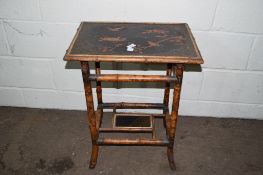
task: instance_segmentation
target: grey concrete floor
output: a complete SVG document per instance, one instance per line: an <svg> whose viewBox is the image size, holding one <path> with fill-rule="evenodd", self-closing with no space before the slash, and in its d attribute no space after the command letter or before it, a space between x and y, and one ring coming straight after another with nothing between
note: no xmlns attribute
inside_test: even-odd
<svg viewBox="0 0 263 175"><path fill-rule="evenodd" d="M163 175L167 174L188 175L239 175L243 174L252 175L263 175L263 121L253 120L225 119L198 117L186 117L182 116L179 118L175 145L175 156L177 167L177 171L173 172L169 169L166 153L166 148L162 147L123 147L113 146L100 148L99 156L96 168L92 170L88 169L88 164L91 148L88 126L86 122L86 112L80 111L71 111L19 108L4 107L0 107L0 175L9 175L13 174L30 175L44 175L48 174L77 175L107 174L118 175L124 174L131 175L140 174ZM111 119L107 115L104 119L109 123Z"/></svg>

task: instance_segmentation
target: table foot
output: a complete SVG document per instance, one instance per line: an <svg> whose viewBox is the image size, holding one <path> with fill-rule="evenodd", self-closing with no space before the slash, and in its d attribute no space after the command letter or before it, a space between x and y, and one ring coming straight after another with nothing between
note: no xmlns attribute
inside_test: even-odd
<svg viewBox="0 0 263 175"><path fill-rule="evenodd" d="M176 169L175 163L174 160L173 147L168 147L167 149L167 153L170 169L171 167L171 170L175 171Z"/></svg>
<svg viewBox="0 0 263 175"><path fill-rule="evenodd" d="M98 154L99 148L99 146L97 145L92 145L92 151L90 161L89 168L91 169L95 168L97 161Z"/></svg>

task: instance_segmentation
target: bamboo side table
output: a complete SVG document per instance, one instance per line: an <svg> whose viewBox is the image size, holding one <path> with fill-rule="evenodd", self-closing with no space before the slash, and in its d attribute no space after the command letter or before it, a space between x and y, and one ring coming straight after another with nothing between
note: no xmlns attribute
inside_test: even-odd
<svg viewBox="0 0 263 175"><path fill-rule="evenodd" d="M87 108L87 115L92 141L92 151L89 168L95 168L97 160L100 145L133 145L166 146L169 164L171 169L175 170L173 151L180 96L184 67L185 64L202 64L203 60L198 49L193 36L187 24L183 23L170 24L150 23L112 23L90 22L82 22L79 27L76 34L67 51L64 58L65 61L80 61L84 85ZM163 103L107 103L102 100L102 82L164 82L165 86ZM155 63L167 65L166 75L142 75L120 74L101 74L100 62L121 62L144 63ZM152 138L140 139L126 139L102 138L99 134L104 132L126 132L130 133L135 132L152 132ZM152 114L117 114L115 110L120 108L123 109L159 109L163 111L163 114L156 115ZM166 138L155 138L154 117L162 117L166 133ZM114 122L112 127L108 128L101 127L103 116L103 109L113 109L114 115ZM129 120L134 121L138 119L145 122L147 126L141 126L140 123L135 126L127 126L121 125L122 120ZM96 81L96 89L98 105L96 112L94 109L91 81ZM169 105L170 83L174 81L174 90L171 114L169 112ZM89 62L95 62L95 70L96 74L90 74Z"/></svg>

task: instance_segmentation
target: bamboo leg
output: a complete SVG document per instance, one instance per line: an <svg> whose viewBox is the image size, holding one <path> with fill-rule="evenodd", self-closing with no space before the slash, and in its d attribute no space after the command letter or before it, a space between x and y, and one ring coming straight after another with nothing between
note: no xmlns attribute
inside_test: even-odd
<svg viewBox="0 0 263 175"><path fill-rule="evenodd" d="M174 160L173 147L169 146L168 145L167 151L167 155L169 163L169 165L172 171L173 169L173 171L176 170L176 168Z"/></svg>
<svg viewBox="0 0 263 175"><path fill-rule="evenodd" d="M169 102L170 86L170 82L166 82L165 87L164 96L163 103L164 105L163 114L169 113L169 107L168 109ZM171 72L172 64L167 64L166 76L171 76ZM164 127L166 127L166 120L164 116L163 123Z"/></svg>
<svg viewBox="0 0 263 175"><path fill-rule="evenodd" d="M168 131L169 141L169 145L167 149L167 153L169 164L171 169L174 170L176 169L174 161L173 149L174 145L174 141L176 129L177 118L178 114L179 104L181 89L182 82L183 76L183 72L184 68L183 65L178 64L175 68L176 70L176 76L179 82L174 85L174 89L173 102L171 115L170 120L170 126Z"/></svg>
<svg viewBox="0 0 263 175"><path fill-rule="evenodd" d="M91 82L88 78L90 74L89 63L87 62L81 62L81 67L83 80L85 92L86 101L87 109L87 116L90 130L91 134L92 144L92 152L90 160L90 164L89 166L90 168L94 168L96 165L98 154L99 148L97 143L98 135L97 129L96 126L96 120L94 108L93 98L92 93L92 89Z"/></svg>
<svg viewBox="0 0 263 175"><path fill-rule="evenodd" d="M96 81L96 91L97 95L98 107L101 107L97 109L100 110L100 120L98 125L100 128L102 121L103 117L103 113L102 102L103 104L102 97L102 90L101 81ZM96 75L101 74L100 63L101 62L95 62L96 71Z"/></svg>
<svg viewBox="0 0 263 175"><path fill-rule="evenodd" d="M94 169L96 165L97 161L98 154L99 150L99 146L96 144L92 144L92 151L91 155L89 168L92 169Z"/></svg>

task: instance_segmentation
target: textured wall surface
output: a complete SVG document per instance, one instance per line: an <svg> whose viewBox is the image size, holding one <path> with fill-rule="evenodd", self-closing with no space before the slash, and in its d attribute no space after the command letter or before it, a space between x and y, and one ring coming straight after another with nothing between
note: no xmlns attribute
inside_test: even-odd
<svg viewBox="0 0 263 175"><path fill-rule="evenodd" d="M263 20L263 0L168 0L164 1L158 0L145 1L137 0L130 1L126 0L32 0L0 0L0 106L16 106L46 108L75 109L85 109L85 102L80 69L65 69L66 62L62 61L63 56L73 36L80 21L116 21L159 22L185 22L189 24L194 34L205 62L202 66L202 72L185 72L180 108L180 115L252 118L263 119ZM162 102L162 89L116 89L106 88L103 95L105 101L123 101ZM150 73L164 73L159 71L151 71Z"/></svg>

